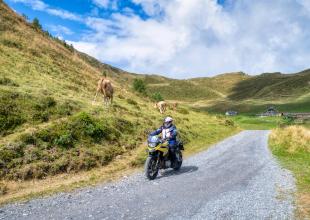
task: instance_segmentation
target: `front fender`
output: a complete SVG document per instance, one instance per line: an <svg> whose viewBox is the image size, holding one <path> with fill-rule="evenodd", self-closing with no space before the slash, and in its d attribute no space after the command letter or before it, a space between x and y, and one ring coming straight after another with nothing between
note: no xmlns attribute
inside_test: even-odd
<svg viewBox="0 0 310 220"><path fill-rule="evenodd" d="M155 150L148 150L148 153L150 157L152 157L157 158L159 154L159 152Z"/></svg>

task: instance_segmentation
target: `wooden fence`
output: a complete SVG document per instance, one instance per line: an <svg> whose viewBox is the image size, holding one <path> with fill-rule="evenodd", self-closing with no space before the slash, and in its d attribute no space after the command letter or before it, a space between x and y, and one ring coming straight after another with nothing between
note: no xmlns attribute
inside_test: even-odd
<svg viewBox="0 0 310 220"><path fill-rule="evenodd" d="M310 113L283 113L283 116L288 116L299 119L310 119Z"/></svg>

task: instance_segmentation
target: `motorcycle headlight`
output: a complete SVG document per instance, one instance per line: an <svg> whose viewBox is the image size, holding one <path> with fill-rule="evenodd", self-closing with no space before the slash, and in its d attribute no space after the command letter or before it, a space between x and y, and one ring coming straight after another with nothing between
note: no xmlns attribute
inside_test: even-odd
<svg viewBox="0 0 310 220"><path fill-rule="evenodd" d="M151 143L148 143L148 146L152 148L156 147L157 143L153 142L149 142Z"/></svg>

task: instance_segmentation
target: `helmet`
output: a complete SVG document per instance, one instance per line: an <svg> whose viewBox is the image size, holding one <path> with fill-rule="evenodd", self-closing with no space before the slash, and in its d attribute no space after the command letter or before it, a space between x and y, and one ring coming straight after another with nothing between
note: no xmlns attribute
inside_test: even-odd
<svg viewBox="0 0 310 220"><path fill-rule="evenodd" d="M173 123L173 119L170 117L166 117L164 120L164 124L163 124L165 128L167 128L171 127L172 123Z"/></svg>

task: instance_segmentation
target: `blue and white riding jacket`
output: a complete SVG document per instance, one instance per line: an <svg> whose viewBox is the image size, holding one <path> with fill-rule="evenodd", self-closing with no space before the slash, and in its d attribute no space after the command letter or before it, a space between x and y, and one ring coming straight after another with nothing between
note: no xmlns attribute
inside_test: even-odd
<svg viewBox="0 0 310 220"><path fill-rule="evenodd" d="M162 134L162 139L166 139L168 142L170 146L172 146L176 145L177 139L177 129L174 125L170 126L172 127L166 128L163 126L162 126L156 130L150 133L151 136Z"/></svg>

